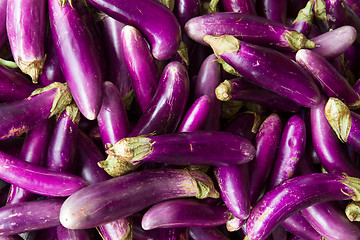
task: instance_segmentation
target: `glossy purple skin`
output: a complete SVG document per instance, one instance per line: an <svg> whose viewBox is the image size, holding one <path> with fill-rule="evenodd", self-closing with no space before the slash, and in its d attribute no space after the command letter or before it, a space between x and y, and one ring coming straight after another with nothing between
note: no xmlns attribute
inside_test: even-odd
<svg viewBox="0 0 360 240"><path fill-rule="evenodd" d="M0 85L0 101L5 101L3 102L18 100L23 99L29 96L37 87L36 85L31 83L27 78L22 75L3 66L0 66L0 76L1 80Z"/></svg>
<svg viewBox="0 0 360 240"><path fill-rule="evenodd" d="M258 113L254 112L246 111L248 112L243 112L237 115L231 120L227 126L226 125L225 131L228 132L241 136L247 139L252 142L257 132L260 123L259 121L260 115L259 117Z"/></svg>
<svg viewBox="0 0 360 240"><path fill-rule="evenodd" d="M255 84L254 84L242 77L238 77L230 80L228 80L232 87L231 96L231 100L236 100L253 102L261 105L270 109L272 109L289 112L297 112L301 106L280 95L265 89Z"/></svg>
<svg viewBox="0 0 360 240"><path fill-rule="evenodd" d="M293 29L303 34L307 37L309 36L312 26L313 25L309 23L304 21L299 21L301 22L297 22L292 25Z"/></svg>
<svg viewBox="0 0 360 240"><path fill-rule="evenodd" d="M222 4L225 11L226 12L236 12L240 13L253 15L257 15L254 2L253 0L222 0Z"/></svg>
<svg viewBox="0 0 360 240"><path fill-rule="evenodd" d="M286 23L287 11L287 0L258 0L260 1L256 1L256 7L258 15L261 16L265 17L267 19L284 24Z"/></svg>
<svg viewBox="0 0 360 240"><path fill-rule="evenodd" d="M145 112L151 101L155 93L157 87L158 79L158 73L154 58L153 57L146 41L138 30L132 26L128 25L123 27L121 33L121 41L125 63L127 67L136 99L143 113Z"/></svg>
<svg viewBox="0 0 360 240"><path fill-rule="evenodd" d="M193 132L188 132L148 136L145 137L151 140L153 149L150 154L137 161L131 161L132 164L137 165L143 162L157 162L173 164L188 165L205 165L220 166L236 164L243 164L252 160L255 155L255 149L251 142L244 138L230 133L219 131L197 131Z"/></svg>
<svg viewBox="0 0 360 240"><path fill-rule="evenodd" d="M201 1L202 0L176 0L175 3L174 9L173 11L182 29L183 29L187 21L192 18L200 15Z"/></svg>
<svg viewBox="0 0 360 240"><path fill-rule="evenodd" d="M102 91L103 75L97 49L96 44L88 28L83 21L79 12L68 3L63 8L57 0L51 0L48 2L49 8L49 15L52 34L61 69L74 99L82 114L89 120L94 120L100 110L102 99Z"/></svg>
<svg viewBox="0 0 360 240"><path fill-rule="evenodd" d="M132 231L133 233L132 221L130 217L128 218L124 218L108 223L104 225L101 225L97 227L101 233L102 239L107 240L126 239L125 236L129 236L129 234L133 234Z"/></svg>
<svg viewBox="0 0 360 240"><path fill-rule="evenodd" d="M241 220L245 220L249 216L251 204L250 203L249 177L248 164L244 164L240 166L233 165L227 166L219 166L214 169L216 178L219 186L220 190L221 197L229 211L236 217Z"/></svg>
<svg viewBox="0 0 360 240"><path fill-rule="evenodd" d="M186 111L185 115L182 120L179 127L178 132L191 132L199 130L203 130L207 120L211 106L210 99L207 95L203 95L195 100L188 110Z"/></svg>
<svg viewBox="0 0 360 240"><path fill-rule="evenodd" d="M128 135L130 131L130 126L127 114L124 103L122 99L119 91L114 84L106 80L103 85L103 102L99 113L97 119L98 124L101 138L106 150L109 144L114 145L115 143Z"/></svg>
<svg viewBox="0 0 360 240"><path fill-rule="evenodd" d="M104 47L106 52L106 56L108 60L108 73L107 80L112 82L117 87L119 91L121 96L128 94L131 90L131 83L127 68L125 63L124 58L121 41L121 31L125 24L112 18L106 15L102 20L102 33L104 41Z"/></svg>
<svg viewBox="0 0 360 240"><path fill-rule="evenodd" d="M62 226L63 225L59 225L55 228L57 228L57 240L71 240L69 239L76 240L91 240L91 237L89 233L86 229L75 229L77 230L72 229L68 229Z"/></svg>
<svg viewBox="0 0 360 240"><path fill-rule="evenodd" d="M87 182L82 178L72 174L50 170L39 166L33 165L1 152L0 155L0 163L1 167L0 174L1 179L15 185L37 194L47 196L62 197L70 195L87 185Z"/></svg>
<svg viewBox="0 0 360 240"><path fill-rule="evenodd" d="M7 41L8 40L6 30L6 16L7 0L1 0L0 3L0 49L2 48Z"/></svg>
<svg viewBox="0 0 360 240"><path fill-rule="evenodd" d="M263 240L270 234L273 229L289 216L297 211L314 204L323 202L350 199L353 191L343 183L347 181L343 175L335 174L316 173L295 177L286 181L280 185L269 191L261 198L253 208L247 221L246 228L247 237L251 240Z"/></svg>
<svg viewBox="0 0 360 240"><path fill-rule="evenodd" d="M360 177L360 172L358 168L349 160L348 154L342 144L338 139L335 133L332 129L325 116L324 110L327 99L324 99L320 105L311 109L311 128L313 144L316 152L325 170L331 173L345 173L351 176Z"/></svg>
<svg viewBox="0 0 360 240"><path fill-rule="evenodd" d="M295 31L290 26L275 22L259 16L239 13L227 12L218 12L193 18L188 21L185 26L185 30L188 36L197 42L206 45L206 44L203 40L203 35L210 35L219 36L227 34L228 35L232 35L243 41L255 44L266 46L284 51L294 51L283 36L286 31Z"/></svg>
<svg viewBox="0 0 360 240"><path fill-rule="evenodd" d="M291 178L294 174L297 166L299 162L302 158L305 152L306 138L306 127L305 123L303 119L297 115L293 115L287 122L283 130L274 164L269 181L269 188L271 189L280 184L285 180Z"/></svg>
<svg viewBox="0 0 360 240"><path fill-rule="evenodd" d="M326 7L326 16L327 22L330 28L333 29L337 28L345 24L345 10L342 6L341 4L342 0L324 0Z"/></svg>
<svg viewBox="0 0 360 240"><path fill-rule="evenodd" d="M159 134L170 133L175 131L179 123L184 112L189 93L189 80L186 68L180 62L170 62L165 68L160 78L156 92L146 111L129 134L130 137L154 133Z"/></svg>
<svg viewBox="0 0 360 240"><path fill-rule="evenodd" d="M42 166L46 160L47 150L52 128L50 119L46 119L30 129L27 133L23 144L20 152L19 159L27 162L31 164ZM7 199L7 204L12 204L26 201L34 198L35 194L19 187L15 185L12 185Z"/></svg>
<svg viewBox="0 0 360 240"><path fill-rule="evenodd" d="M229 217L229 213L226 207L221 205L214 205L206 203L202 201L190 199L174 199L155 204L143 214L141 225L144 230L150 230L156 228L188 227L213 227L225 224Z"/></svg>
<svg viewBox="0 0 360 240"><path fill-rule="evenodd" d="M282 132L282 123L280 117L276 114L272 114L264 120L260 127L256 136L255 142L256 154L254 159L250 165L250 194L251 202L254 203L258 198L263 188L264 188L271 171L277 150L280 140Z"/></svg>
<svg viewBox="0 0 360 240"><path fill-rule="evenodd" d="M107 223L117 219L124 218L156 203L162 201L169 199L187 197L192 197L196 195L196 188L193 184L194 177L198 178L204 181L209 181L208 177L202 173L192 172L185 170L145 170L131 173L91 185L71 195L63 204L60 213L60 221L63 226L72 229L76 229L89 228ZM115 190L117 194L113 194Z"/></svg>
<svg viewBox="0 0 360 240"><path fill-rule="evenodd" d="M351 112L351 128L348 136L347 143L358 151L360 150L360 138L358 132L359 134L360 128L360 115L352 111Z"/></svg>
<svg viewBox="0 0 360 240"><path fill-rule="evenodd" d="M89 0L88 2L101 11L119 21L137 28L149 42L151 46L153 56L157 59L162 60L168 59L174 55L178 48L181 37L181 28L174 14L164 5L156 1L146 0L134 0L130 2L123 0Z"/></svg>
<svg viewBox="0 0 360 240"><path fill-rule="evenodd" d="M220 84L221 80L220 64L218 64L216 56L214 54L210 54L202 63L196 78L196 82L194 84L191 88L193 98L197 98L203 95L208 95L210 99L210 103L211 105L208 119L204 128L206 130L220 130L220 118L222 109L222 105L220 101L216 97L215 92L215 88Z"/></svg>
<svg viewBox="0 0 360 240"><path fill-rule="evenodd" d="M15 61L22 71L29 74L25 69L22 69L21 62L27 63L25 62L41 61L45 56L44 50L46 14L46 0L19 0L17 1L8 1L6 12L6 23L7 33L13 57ZM40 63L40 67L36 65L31 67L38 68L38 74L30 74L35 84L37 81L38 76L42 71L42 67Z"/></svg>
<svg viewBox="0 0 360 240"><path fill-rule="evenodd" d="M221 54L221 58L230 65L240 74L253 83L265 88L291 100L299 105L310 108L318 105L321 100L321 94L313 79L296 63L277 51L272 49L247 43L241 42L240 49L236 52Z"/></svg>
<svg viewBox="0 0 360 240"><path fill-rule="evenodd" d="M327 32L319 35L310 39L312 41L317 45L312 51L317 53L328 59L333 59L337 57L343 53L355 42L357 35L356 29L353 26L346 25Z"/></svg>
<svg viewBox="0 0 360 240"><path fill-rule="evenodd" d="M216 228L206 228L194 227L190 227L189 230L189 234L192 240L228 240L230 239L221 232L221 231Z"/></svg>
<svg viewBox="0 0 360 240"><path fill-rule="evenodd" d="M42 229L52 227L60 224L59 220L59 216L60 208L64 200L59 198L59 199L38 200L25 202L10 205L0 208L0 227L1 225L0 235L10 235Z"/></svg>

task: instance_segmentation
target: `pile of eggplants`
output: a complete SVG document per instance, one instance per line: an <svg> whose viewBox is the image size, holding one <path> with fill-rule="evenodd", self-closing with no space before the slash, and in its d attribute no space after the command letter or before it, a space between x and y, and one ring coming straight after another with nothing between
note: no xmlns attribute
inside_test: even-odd
<svg viewBox="0 0 360 240"><path fill-rule="evenodd" d="M360 0L85 0L0 0L0 239L101 240L224 240L237 239L260 240L284 240L296 239L319 240L360 240L360 95Z"/></svg>

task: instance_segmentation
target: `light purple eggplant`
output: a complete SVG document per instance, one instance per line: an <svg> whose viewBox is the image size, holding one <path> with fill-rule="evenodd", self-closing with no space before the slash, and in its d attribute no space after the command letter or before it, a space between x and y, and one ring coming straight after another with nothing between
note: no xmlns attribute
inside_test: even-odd
<svg viewBox="0 0 360 240"><path fill-rule="evenodd" d="M260 0L256 1L256 7L257 13L258 15L270 20L284 24L286 24L287 12L287 0Z"/></svg>
<svg viewBox="0 0 360 240"><path fill-rule="evenodd" d="M107 159L98 163L100 167L104 168L110 176L117 176L125 174L130 171L135 169L141 164L147 162L153 162L180 165L210 165L214 166L229 165L237 165L246 163L252 160L255 154L255 149L251 142L244 138L234 134L218 131L197 131L189 132L143 136L124 138L106 151L108 155Z"/></svg>
<svg viewBox="0 0 360 240"><path fill-rule="evenodd" d="M177 50L181 39L181 28L174 14L164 5L156 1L146 0L137 0L129 2L123 0L119 1L115 0L89 0L88 2L111 17L119 21L132 26L138 29L150 43L153 55L156 59L165 60L173 56Z"/></svg>
<svg viewBox="0 0 360 240"><path fill-rule="evenodd" d="M359 179L339 174L314 173L296 177L285 181L284 183L269 191L257 203L252 210L246 224L246 232L248 239L252 240L255 239L259 240L266 239L273 229L289 216L297 211L314 204L329 201L353 199L359 200L357 196L359 189ZM283 208L285 204L287 208Z"/></svg>
<svg viewBox="0 0 360 240"><path fill-rule="evenodd" d="M6 29L6 16L7 0L1 0L0 3L0 48L1 50L7 41L8 41Z"/></svg>
<svg viewBox="0 0 360 240"><path fill-rule="evenodd" d="M218 198L219 194L214 188L212 181L207 175L195 171L166 169L168 170L146 170L135 172L129 174L91 185L76 193L67 198L61 208L60 215L60 221L63 226L72 229L88 228L104 224L133 214L155 203L169 199L185 197L191 197L204 198L211 197Z"/></svg>
<svg viewBox="0 0 360 240"><path fill-rule="evenodd" d="M45 162L47 153L48 145L52 130L51 119L46 119L41 122L35 126L30 129L27 133L19 155L19 159L35 165L42 166ZM7 200L7 204L12 204L22 202L33 199L37 196L33 193L28 191L15 185L11 185L9 193Z"/></svg>
<svg viewBox="0 0 360 240"><path fill-rule="evenodd" d="M301 106L280 95L265 89L254 84L242 77L238 77L232 79L223 81L215 90L215 93L218 100L225 101L234 100L254 102L270 109L274 109L289 112L297 112Z"/></svg>
<svg viewBox="0 0 360 240"><path fill-rule="evenodd" d="M3 66L0 66L0 75L1 79L0 86L0 101L5 101L3 102L19 100L26 98L31 95L31 94L37 87L37 85L31 83L27 78L22 75Z"/></svg>
<svg viewBox="0 0 360 240"><path fill-rule="evenodd" d="M153 57L146 41L138 30L132 26L128 25L123 27L121 31L121 41L125 63L127 67L135 97L143 113L145 112L153 97L155 93L157 87L158 79L158 74L156 65Z"/></svg>
<svg viewBox="0 0 360 240"><path fill-rule="evenodd" d="M222 225L226 223L230 215L228 209L222 205L209 204L202 201L191 199L174 199L155 204L143 214L141 225L144 230L150 230L156 228L188 227L213 227Z"/></svg>
<svg viewBox="0 0 360 240"><path fill-rule="evenodd" d="M50 23L52 35L62 72L68 85L75 102L84 116L90 120L94 120L100 110L102 99L102 86L104 74L102 70L95 41L88 27L81 17L80 12L76 9L71 7L70 2L63 6L56 0L48 1Z"/></svg>
<svg viewBox="0 0 360 240"><path fill-rule="evenodd" d="M108 149L110 145L113 145L120 140L128 135L130 131L130 125L124 103L119 91L113 83L106 80L103 85L103 102L99 113L97 119L98 124L101 138L105 149Z"/></svg>
<svg viewBox="0 0 360 240"><path fill-rule="evenodd" d="M148 108L134 127L130 133L129 137L155 133L157 134L170 133L175 131L179 123L184 112L189 93L189 77L186 69L180 62L169 62L166 66L160 78L157 89L153 98L150 103Z"/></svg>
<svg viewBox="0 0 360 240"><path fill-rule="evenodd" d="M211 45L216 55L232 67L240 74L251 82L285 97L302 106L307 107L313 107L319 104L321 100L321 94L313 79L297 64L284 55L275 50L268 48L243 42L230 35L225 35L218 37L207 35L203 39Z"/></svg>
<svg viewBox="0 0 360 240"><path fill-rule="evenodd" d="M72 100L70 92L66 85L59 83L54 83L44 88L38 88L27 98L11 102L0 103L0 140L5 140L19 136L43 120L63 111L63 110Z"/></svg>
<svg viewBox="0 0 360 240"><path fill-rule="evenodd" d="M98 226L99 232L103 240L113 240L120 239L122 240L133 239L133 230L132 221L130 217L126 218L124 218L102 225Z"/></svg>
<svg viewBox="0 0 360 240"><path fill-rule="evenodd" d="M251 203L255 203L259 196L261 192L264 188L271 171L278 147L280 140L282 132L282 123L280 117L276 114L272 114L265 119L261 125L256 135L255 141L256 154L254 160L250 165L250 195Z"/></svg>
<svg viewBox="0 0 360 240"><path fill-rule="evenodd" d="M327 172L334 173L345 173L351 176L360 177L360 172L358 168L350 160L348 154L328 122L325 115L325 106L328 99L323 99L322 103L318 106L311 109L311 125L312 139L315 150L320 160L322 165Z"/></svg>
<svg viewBox="0 0 360 240"><path fill-rule="evenodd" d="M189 234L192 240L228 240L230 239L219 230L220 229L214 228L206 228L194 227L190 227L189 230Z"/></svg>
<svg viewBox="0 0 360 240"><path fill-rule="evenodd" d="M200 15L201 0L177 0L179 1L175 1L174 11L173 11L183 31L183 29L187 21L192 18Z"/></svg>
<svg viewBox="0 0 360 240"><path fill-rule="evenodd" d="M206 45L206 41L202 40L205 35L221 36L222 35L232 35L245 42L267 46L278 50L287 51L296 51L302 48L314 48L315 44L307 39L304 35L283 24L272 21L262 17L247 14L227 12L219 12L217 13L209 14L193 18L188 21L185 26L185 30L188 36L197 42Z"/></svg>
<svg viewBox="0 0 360 240"><path fill-rule="evenodd" d="M256 135L262 122L260 115L258 113L250 111L245 111L247 112L242 112L238 114L231 120L230 121L225 128L225 132L230 132L237 135L241 136L247 139L252 142Z"/></svg>
<svg viewBox="0 0 360 240"><path fill-rule="evenodd" d="M196 99L186 112L186 113L179 125L178 132L190 132L199 130L203 130L204 127L206 123L210 109L211 106L210 99L207 95L204 95Z"/></svg>
<svg viewBox="0 0 360 240"><path fill-rule="evenodd" d="M71 240L69 239L76 240L91 240L91 237L89 233L86 229L75 229L77 230L72 229L68 229L64 227L60 224L61 225L56 226L57 230L57 240Z"/></svg>
<svg viewBox="0 0 360 240"><path fill-rule="evenodd" d="M254 2L253 0L222 0L222 5L226 13L227 12L236 12L240 13L253 15L257 15Z"/></svg>
<svg viewBox="0 0 360 240"><path fill-rule="evenodd" d="M30 201L8 205L4 207L0 208L0 227L1 225L0 235L12 235L20 233L52 227L60 224L59 217L60 209L65 199L57 198L56 199L40 200Z"/></svg>
<svg viewBox="0 0 360 240"><path fill-rule="evenodd" d="M309 36L311 29L313 24L314 14L313 10L314 2L313 0L309 0L304 8L301 9L298 13L296 17L292 23L292 27L297 31L303 34L307 37Z"/></svg>
<svg viewBox="0 0 360 240"><path fill-rule="evenodd" d="M269 181L269 188L271 189L280 184L285 180L290 179L294 175L296 168L298 164L302 158L305 152L306 140L306 128L305 123L303 119L297 115L293 115L293 116L289 118L283 130L278 148L277 154L274 163Z"/></svg>
<svg viewBox="0 0 360 240"><path fill-rule="evenodd" d="M24 1L20 0L18 1L8 1L6 12L6 23L7 33L13 57L22 72L29 75L34 83L37 83L39 75L42 73L45 60L46 59L44 51L46 14L46 0L40 0Z"/></svg>

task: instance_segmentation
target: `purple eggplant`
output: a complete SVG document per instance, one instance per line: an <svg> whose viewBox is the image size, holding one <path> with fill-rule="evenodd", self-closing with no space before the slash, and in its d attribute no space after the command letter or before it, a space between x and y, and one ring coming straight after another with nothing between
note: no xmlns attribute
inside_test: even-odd
<svg viewBox="0 0 360 240"><path fill-rule="evenodd" d="M174 132L178 125L184 112L189 93L189 80L186 68L180 62L169 62L166 66L160 78L157 89L153 98L150 103L148 108L128 136L132 137L141 135L157 133L158 134Z"/></svg>
<svg viewBox="0 0 360 240"><path fill-rule="evenodd" d="M225 11L226 12L236 12L240 13L253 15L257 15L254 2L253 0L222 0L222 4Z"/></svg>
<svg viewBox="0 0 360 240"><path fill-rule="evenodd" d="M0 48L1 50L7 41L9 39L7 38L6 25L6 16L7 0L1 0L0 3Z"/></svg>
<svg viewBox="0 0 360 240"><path fill-rule="evenodd" d="M289 112L297 112L301 106L280 95L265 89L254 84L242 77L238 77L233 79L227 80L219 84L219 86L215 89L215 93L217 98L222 101L236 100L253 102L261 105L270 109L274 109Z"/></svg>
<svg viewBox="0 0 360 240"><path fill-rule="evenodd" d="M243 42L230 35L225 35L218 37L207 35L204 38L212 47L216 55L236 70L240 74L251 82L285 97L302 106L309 107L313 107L319 104L321 100L321 93L312 78L297 64L284 55L272 49Z"/></svg>
<svg viewBox="0 0 360 240"><path fill-rule="evenodd" d="M25 1L20 0L16 1L8 1L6 12L6 23L7 33L13 57L22 72L29 75L34 83L37 83L39 75L42 73L45 60L46 59L44 51L45 40L46 4L46 0L39 0Z"/></svg>
<svg viewBox="0 0 360 240"><path fill-rule="evenodd" d="M133 239L133 228L131 219L130 218L124 218L102 225L98 226L99 231L103 240L110 240L123 239L121 240Z"/></svg>
<svg viewBox="0 0 360 240"><path fill-rule="evenodd" d="M101 138L106 150L110 145L114 145L115 143L128 135L130 131L130 125L126 111L124 103L119 91L114 84L106 80L103 85L103 102L99 113L97 117L98 124Z"/></svg>
<svg viewBox="0 0 360 240"><path fill-rule="evenodd" d="M156 1L146 0L135 0L128 2L123 0L119 1L115 0L88 0L88 2L111 17L119 21L137 28L145 37L149 42L151 46L153 56L157 59L162 60L168 59L174 55L178 48L181 38L181 28L174 14L164 5Z"/></svg>
<svg viewBox="0 0 360 240"><path fill-rule="evenodd" d="M227 12L220 12L218 13L208 14L190 19L185 26L185 30L189 37L202 44L207 44L202 38L206 35L220 36L223 35L232 35L242 41L250 43L262 45L285 51L296 51L302 48L314 48L315 44L309 40L302 34L283 24L272 21L259 16L256 16L247 14Z"/></svg>
<svg viewBox="0 0 360 240"><path fill-rule="evenodd" d="M247 139L252 142L256 135L258 131L262 121L260 115L255 112L247 111L236 115L227 125L225 129L226 132L229 132L243 137Z"/></svg>
<svg viewBox="0 0 360 240"><path fill-rule="evenodd" d="M143 162L156 162L183 165L213 165L217 166L221 165L238 164L246 163L252 160L255 154L255 149L251 143L246 139L234 134L218 131L196 131L194 132L188 132L167 134L151 136L144 136L125 138L116 143L114 146L107 150L108 156L106 160L98 163L100 167L104 168L110 176L117 176L122 175L134 169Z"/></svg>
<svg viewBox="0 0 360 240"><path fill-rule="evenodd" d="M185 25L188 20L201 14L200 13L201 0L176 0L175 3L174 9L174 13L182 29L183 29Z"/></svg>
<svg viewBox="0 0 360 240"><path fill-rule="evenodd" d="M256 1L256 7L258 15L266 18L267 19L284 24L286 24L287 12L287 0L260 0Z"/></svg>
<svg viewBox="0 0 360 240"><path fill-rule="evenodd" d="M128 26L123 27L121 33L121 41L125 63L127 67L131 82L135 95L135 97L139 105L142 112L145 112L152 99L156 90L157 85L158 81L158 74L156 65L153 57L148 47L147 43L138 30L132 26L126 25Z"/></svg>
<svg viewBox="0 0 360 240"><path fill-rule="evenodd" d="M64 201L63 199L49 199L47 200L38 200L8 205L4 207L0 208L0 235L10 235L42 229L51 227L56 226L60 224L59 217L60 209Z"/></svg>
<svg viewBox="0 0 360 240"><path fill-rule="evenodd" d="M77 9L71 7L70 2L63 6L56 0L52 0L48 2L52 36L59 59L60 66L75 102L84 116L90 120L94 120L100 110L102 99L102 92L103 74L95 41Z"/></svg>
<svg viewBox="0 0 360 240"><path fill-rule="evenodd" d="M209 204L198 200L190 199L174 199L155 204L143 214L141 225L144 230L150 230L156 228L186 227L212 227L219 226L226 223L229 217L228 209L225 206Z"/></svg>
<svg viewBox="0 0 360 240"><path fill-rule="evenodd" d="M17 101L2 103L0 105L0 140L5 140L19 136L43 120L63 111L63 110L72 100L70 92L68 88L65 84L58 83L54 83L44 88L38 88L27 98Z"/></svg>
<svg viewBox="0 0 360 240"><path fill-rule="evenodd" d="M304 8L301 9L292 23L292 27L297 31L303 34L307 37L309 36L311 29L311 28L313 24L314 14L313 10L314 2L313 0L309 0Z"/></svg>
<svg viewBox="0 0 360 240"><path fill-rule="evenodd" d="M77 230L72 229L68 229L64 227L61 224L56 227L57 229L57 240L71 240L69 239L76 240L91 240L91 237L89 233L86 229L75 229Z"/></svg>
<svg viewBox="0 0 360 240"><path fill-rule="evenodd" d="M136 172L91 185L76 193L67 198L61 208L60 215L60 223L67 228L74 229L88 228L104 224L133 214L155 203L169 199L176 198L196 196L198 198L214 197L215 198L219 197L219 193L215 190L211 179L206 175L200 172L185 170L147 170Z"/></svg>
<svg viewBox="0 0 360 240"><path fill-rule="evenodd" d="M189 240L189 233L188 228L179 228L175 227L177 228L163 228L157 229L156 233L155 234L155 239L162 240Z"/></svg>
<svg viewBox="0 0 360 240"><path fill-rule="evenodd" d="M189 234L192 240L228 240L230 239L219 230L220 229L214 228L206 228L194 227L190 227L189 230Z"/></svg>
<svg viewBox="0 0 360 240"><path fill-rule="evenodd" d="M286 181L272 190L266 193L257 203L252 210L246 224L246 231L247 237L251 240L261 240L266 238L274 228L289 216L295 212L311 205L318 203L330 201L354 199L358 202L359 186L359 179L345 175L335 174L315 173L301 176L295 177Z"/></svg>
<svg viewBox="0 0 360 240"><path fill-rule="evenodd" d="M197 98L187 111L181 122L179 127L178 132L190 132L198 130L203 130L204 127L206 123L210 109L211 106L210 99L207 95L204 95L198 98Z"/></svg>

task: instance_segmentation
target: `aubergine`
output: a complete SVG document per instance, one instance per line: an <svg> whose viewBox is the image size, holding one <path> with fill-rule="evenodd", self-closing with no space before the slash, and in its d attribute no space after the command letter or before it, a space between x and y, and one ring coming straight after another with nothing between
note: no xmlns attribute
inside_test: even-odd
<svg viewBox="0 0 360 240"><path fill-rule="evenodd" d="M1 0L0 3L0 50L4 46L8 39L7 37L6 28L6 16L7 0Z"/></svg>

